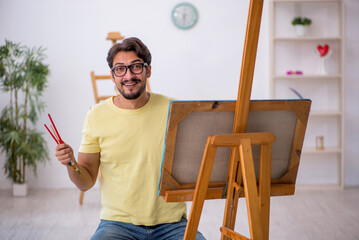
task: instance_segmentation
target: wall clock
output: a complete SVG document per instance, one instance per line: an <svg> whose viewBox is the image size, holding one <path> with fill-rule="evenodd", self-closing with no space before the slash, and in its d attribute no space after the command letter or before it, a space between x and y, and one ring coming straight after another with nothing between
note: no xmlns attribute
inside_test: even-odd
<svg viewBox="0 0 359 240"><path fill-rule="evenodd" d="M177 4L173 9L171 15L172 21L176 27L180 28L181 29L188 29L193 27L196 23L198 19L198 13L195 7L191 4L186 2L184 2Z"/></svg>

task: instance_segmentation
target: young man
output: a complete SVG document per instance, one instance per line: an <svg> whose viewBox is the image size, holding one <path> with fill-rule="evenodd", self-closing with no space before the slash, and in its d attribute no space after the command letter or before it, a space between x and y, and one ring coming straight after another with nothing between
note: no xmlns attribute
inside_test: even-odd
<svg viewBox="0 0 359 240"><path fill-rule="evenodd" d="M80 190L85 191L89 189L95 184L99 169L101 173L101 201L102 205L100 225L93 236L92 240L117 239L183 239L186 226L186 203L166 203L157 193L168 108L170 99L164 96L146 91L146 79L151 76L151 53L143 43L137 38L129 38L120 43L115 45L109 50L107 59L111 72L112 80L115 84L120 94L94 106L86 116L83 128L83 136L78 156L78 164L81 171L80 176L68 166L68 173L71 180ZM75 161L72 148L67 143L56 146L56 155L59 161L66 166L71 161ZM196 239L205 239L199 232Z"/></svg>

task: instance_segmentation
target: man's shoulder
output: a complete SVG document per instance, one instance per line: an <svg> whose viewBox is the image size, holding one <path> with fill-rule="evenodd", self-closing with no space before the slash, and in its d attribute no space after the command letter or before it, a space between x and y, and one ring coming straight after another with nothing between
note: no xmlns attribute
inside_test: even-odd
<svg viewBox="0 0 359 240"><path fill-rule="evenodd" d="M167 113L169 109L170 103L173 99L174 98L171 98L162 94L155 93L151 93L151 101L152 103L150 104L153 111L154 109L158 114L160 110L161 111L166 114L168 114Z"/></svg>
<svg viewBox="0 0 359 240"><path fill-rule="evenodd" d="M97 116L105 111L108 111L110 107L112 101L112 97L94 105L89 109L88 114L89 115Z"/></svg>
<svg viewBox="0 0 359 240"><path fill-rule="evenodd" d="M167 104L171 101L175 100L174 98L166 96L166 95L161 94L157 93L152 93L151 91L151 97L156 101L154 102L161 103L161 102Z"/></svg>
<svg viewBox="0 0 359 240"><path fill-rule="evenodd" d="M166 100L173 100L173 98L167 96L159 93L155 93L151 92L150 94L152 98L153 97L157 99Z"/></svg>

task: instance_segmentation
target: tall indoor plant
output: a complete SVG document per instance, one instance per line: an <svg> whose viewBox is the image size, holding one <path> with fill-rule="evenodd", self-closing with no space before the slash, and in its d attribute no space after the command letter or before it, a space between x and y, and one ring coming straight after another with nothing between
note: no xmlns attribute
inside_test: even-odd
<svg viewBox="0 0 359 240"><path fill-rule="evenodd" d="M13 182L13 187L18 187L18 183L26 186L26 167L31 167L36 176L38 162L44 162L49 159L47 146L42 134L35 128L35 124L41 111L44 107L44 103L41 99L42 94L46 86L49 69L48 65L42 63L45 57L43 48L30 48L17 43L5 40L5 45L0 46L0 87L1 91L7 93L9 97L8 103L1 112L0 121L0 145L1 151L5 153L6 158L4 166L5 173ZM26 194L26 190L22 194Z"/></svg>

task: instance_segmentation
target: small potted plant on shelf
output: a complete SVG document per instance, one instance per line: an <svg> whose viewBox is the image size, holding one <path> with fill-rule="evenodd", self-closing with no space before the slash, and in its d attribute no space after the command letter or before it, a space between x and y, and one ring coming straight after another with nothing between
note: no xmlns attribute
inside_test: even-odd
<svg viewBox="0 0 359 240"><path fill-rule="evenodd" d="M295 17L292 21L291 23L295 28L297 36L302 37L300 36L305 36L307 31L307 27L311 25L312 21L312 20L306 17Z"/></svg>
<svg viewBox="0 0 359 240"><path fill-rule="evenodd" d="M0 150L5 153L5 160L4 171L8 178L12 179L14 196L27 196L26 171L27 167L31 168L36 176L38 162L44 162L49 159L47 146L41 132L36 129L35 126L39 114L44 107L44 102L41 101L41 97L46 85L49 72L49 67L43 63L44 57L44 48L29 48L13 42L5 40L5 45L0 46L0 87L1 91L9 95L9 101L2 111L0 117Z"/></svg>

